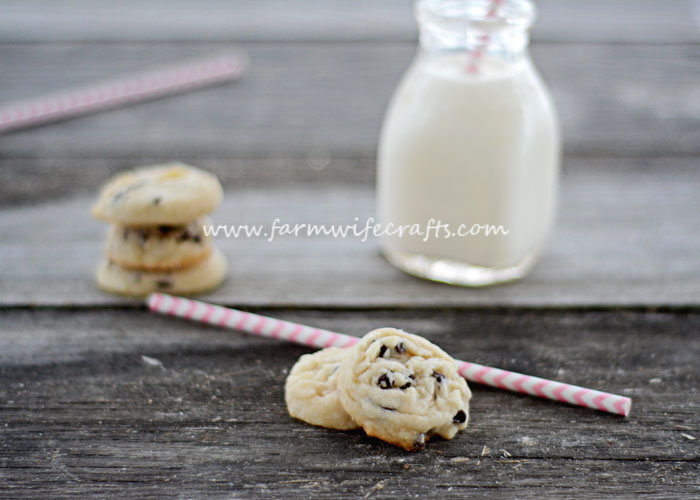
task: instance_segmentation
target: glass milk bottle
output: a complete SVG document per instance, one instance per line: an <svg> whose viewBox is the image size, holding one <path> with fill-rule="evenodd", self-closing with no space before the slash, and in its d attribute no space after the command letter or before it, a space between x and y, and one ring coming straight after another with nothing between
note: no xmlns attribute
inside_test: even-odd
<svg viewBox="0 0 700 500"><path fill-rule="evenodd" d="M528 30L534 19L534 8L530 0L417 0L416 15L420 29L420 49L396 90L386 113L379 142L377 182L378 212L382 230L381 245L383 254L396 267L423 278L461 285L479 286L513 280L524 276L534 263L550 231L555 211L560 150L558 125L550 97L527 53Z"/></svg>

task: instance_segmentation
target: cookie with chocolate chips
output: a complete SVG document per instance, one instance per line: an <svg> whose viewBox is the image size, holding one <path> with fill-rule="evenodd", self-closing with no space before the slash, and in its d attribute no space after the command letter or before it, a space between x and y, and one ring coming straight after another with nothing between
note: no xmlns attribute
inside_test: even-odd
<svg viewBox="0 0 700 500"><path fill-rule="evenodd" d="M467 426L471 392L465 380L458 374L455 361L441 349L424 338L392 328L380 328L367 334L343 357L338 376L338 388L341 403L349 415L370 435L411 451L422 449L429 438L436 434L448 439Z"/></svg>
<svg viewBox="0 0 700 500"><path fill-rule="evenodd" d="M106 252L109 259L126 268L152 271L176 269L192 266L207 257L211 252L213 247L210 237L204 232L203 227L212 223L208 218L201 218L186 225L128 226L115 225L111 226L107 239Z"/></svg>
<svg viewBox="0 0 700 500"><path fill-rule="evenodd" d="M105 291L134 296L142 296L157 291L178 294L190 294L202 292L216 287L224 280L227 269L227 262L220 250L214 249L208 256L190 267L166 271L148 271L127 269L108 259L101 263L97 271L97 283Z"/></svg>
<svg viewBox="0 0 700 500"><path fill-rule="evenodd" d="M179 162L140 168L119 174L104 185L92 210L94 216L101 220L115 224L131 226L160 225L181 225L186 224L216 209L222 199L223 189L216 176L200 169Z"/></svg>
<svg viewBox="0 0 700 500"><path fill-rule="evenodd" d="M289 414L293 417L304 421L310 424L334 429L345 430L354 429L358 427L341 405L337 388L337 376L341 360L348 354L346 349L330 347L314 353L301 356L288 375L285 386L285 398Z"/></svg>

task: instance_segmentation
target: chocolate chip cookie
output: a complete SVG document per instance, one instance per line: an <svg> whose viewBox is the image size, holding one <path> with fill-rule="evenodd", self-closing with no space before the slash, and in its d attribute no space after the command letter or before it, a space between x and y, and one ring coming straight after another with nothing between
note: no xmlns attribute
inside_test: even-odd
<svg viewBox="0 0 700 500"><path fill-rule="evenodd" d="M352 419L360 425L368 434L411 451L422 449L429 438L436 434L448 439L467 426L471 393L466 381L458 374L455 361L441 349L424 338L392 328L380 328L367 334L343 357L338 376L338 389L342 405Z"/></svg>
<svg viewBox="0 0 700 500"><path fill-rule="evenodd" d="M285 398L289 414L293 417L311 424L334 429L345 430L354 429L358 427L341 405L337 388L337 378L340 362L348 353L348 349L330 347L314 353L301 356L288 375L285 387Z"/></svg>

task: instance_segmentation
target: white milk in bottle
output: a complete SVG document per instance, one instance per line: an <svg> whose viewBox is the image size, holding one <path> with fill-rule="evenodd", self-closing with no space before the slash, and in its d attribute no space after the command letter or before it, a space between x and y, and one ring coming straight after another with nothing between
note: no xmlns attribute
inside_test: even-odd
<svg viewBox="0 0 700 500"><path fill-rule="evenodd" d="M555 213L560 144L558 127L551 100L527 53L527 31L534 17L534 9L528 0L483 1L419 0L415 8L421 31L421 48L395 93L386 114L379 143L377 186L379 218L384 234L381 238L382 252L393 265L420 277L461 285L485 285L521 278L536 260L551 227Z"/></svg>

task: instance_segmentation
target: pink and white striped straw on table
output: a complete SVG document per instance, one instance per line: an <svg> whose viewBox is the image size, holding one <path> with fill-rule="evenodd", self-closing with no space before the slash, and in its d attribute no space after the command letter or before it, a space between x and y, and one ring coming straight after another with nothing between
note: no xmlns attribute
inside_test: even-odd
<svg viewBox="0 0 700 500"><path fill-rule="evenodd" d="M147 299L148 306L151 311L227 328L239 330L261 336L274 338L316 348L337 347L348 347L358 342L359 338L339 333L193 300L154 292ZM457 360L459 373L469 381L498 388L626 416L628 416L631 408L631 399L626 397L577 386L468 362Z"/></svg>
<svg viewBox="0 0 700 500"><path fill-rule="evenodd" d="M192 89L235 79L245 72L248 64L246 56L239 54L225 54L218 56L195 60L138 74L83 87L78 87L47 95L0 105L0 133L86 114L106 109L186 91Z"/></svg>

